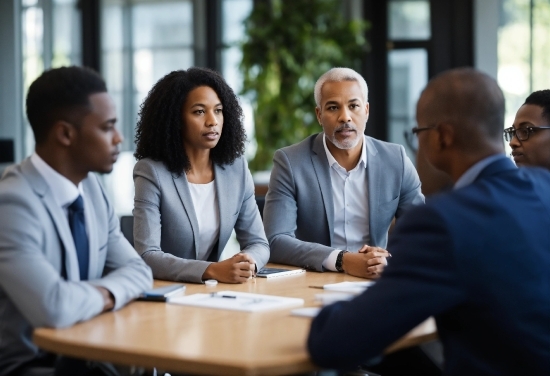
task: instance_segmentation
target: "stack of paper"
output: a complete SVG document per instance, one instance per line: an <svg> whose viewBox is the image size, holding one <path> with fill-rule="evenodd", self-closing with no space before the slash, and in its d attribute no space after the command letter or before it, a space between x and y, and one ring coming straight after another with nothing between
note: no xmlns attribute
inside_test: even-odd
<svg viewBox="0 0 550 376"><path fill-rule="evenodd" d="M209 294L196 294L174 298L169 300L169 304L175 304L209 308L255 312L280 309L304 305L304 299L267 295L230 291L220 291Z"/></svg>
<svg viewBox="0 0 550 376"><path fill-rule="evenodd" d="M343 282L332 284L326 284L322 286L326 290L358 294L361 293L376 282L370 281L360 281L358 282Z"/></svg>

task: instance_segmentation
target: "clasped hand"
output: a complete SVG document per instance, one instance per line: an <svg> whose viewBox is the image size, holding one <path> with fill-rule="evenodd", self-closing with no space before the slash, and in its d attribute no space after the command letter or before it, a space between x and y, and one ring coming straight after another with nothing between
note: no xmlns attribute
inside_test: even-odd
<svg viewBox="0 0 550 376"><path fill-rule="evenodd" d="M387 250L377 247L365 245L355 253L350 252L343 255L342 267L346 273L354 276L373 279L374 278L378 278L387 264L387 258L392 256Z"/></svg>
<svg viewBox="0 0 550 376"><path fill-rule="evenodd" d="M203 280L210 279L214 279L220 282L227 283L241 283L245 282L250 278L254 276L256 268L255 261L250 255L243 253L238 253L230 258L220 262L210 264L205 271L203 275Z"/></svg>

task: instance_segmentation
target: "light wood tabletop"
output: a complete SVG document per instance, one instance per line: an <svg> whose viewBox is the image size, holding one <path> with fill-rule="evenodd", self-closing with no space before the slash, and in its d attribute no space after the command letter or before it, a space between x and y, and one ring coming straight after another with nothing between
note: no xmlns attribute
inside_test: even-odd
<svg viewBox="0 0 550 376"><path fill-rule="evenodd" d="M41 349L68 356L145 367L156 367L167 371L214 375L279 375L309 372L316 369L309 359L305 345L311 318L290 316L290 309L254 313L193 307L153 302L133 302L119 311L106 313L90 320L65 329L38 328L34 333L34 341ZM361 279L339 273L306 272L298 275L266 279L258 277L240 285L220 284L213 288L198 284L186 284L186 295L227 290L300 298L304 299L304 307L318 306L314 296L324 291L308 287L345 281L360 281ZM419 344L436 338L436 328L433 320L429 319L390 347L388 352ZM173 282L155 281L156 288ZM292 267L270 264L269 266L293 269Z"/></svg>

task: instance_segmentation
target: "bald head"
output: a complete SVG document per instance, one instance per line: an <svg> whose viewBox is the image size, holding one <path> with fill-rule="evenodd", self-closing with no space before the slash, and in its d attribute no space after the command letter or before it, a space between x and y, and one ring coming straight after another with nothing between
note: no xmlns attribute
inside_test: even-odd
<svg viewBox="0 0 550 376"><path fill-rule="evenodd" d="M452 124L456 129L456 139L457 145L464 150L477 150L487 145L503 145L503 139L502 134L504 126L504 96L496 81L488 75L470 68L461 68L444 72L431 80L423 92L417 106L417 116L422 119L423 126L444 123Z"/></svg>

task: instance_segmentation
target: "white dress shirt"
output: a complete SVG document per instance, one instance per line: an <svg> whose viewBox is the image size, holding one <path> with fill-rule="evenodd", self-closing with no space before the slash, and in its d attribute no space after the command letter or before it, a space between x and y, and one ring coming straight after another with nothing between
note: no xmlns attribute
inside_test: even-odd
<svg viewBox="0 0 550 376"><path fill-rule="evenodd" d="M197 218L198 225L199 227L197 260L207 260L219 238L220 226L220 221L218 203L214 181L206 184L197 184L189 183L189 187L194 208Z"/></svg>
<svg viewBox="0 0 550 376"><path fill-rule="evenodd" d="M335 265L338 254L341 250L347 250L351 252L356 252L364 245L369 243L369 214L367 176L367 164L366 141L364 138L363 140L361 156L358 163L349 173L346 169L339 165L328 149L326 142L326 136L323 136L323 142L330 169L331 183L332 187L334 210L334 229L331 247L337 248L323 261L323 266L327 269L336 271Z"/></svg>

